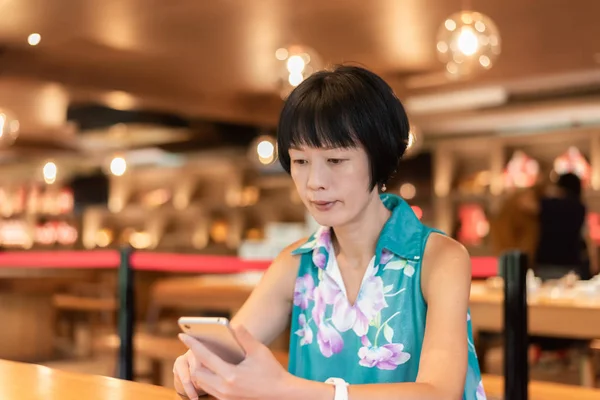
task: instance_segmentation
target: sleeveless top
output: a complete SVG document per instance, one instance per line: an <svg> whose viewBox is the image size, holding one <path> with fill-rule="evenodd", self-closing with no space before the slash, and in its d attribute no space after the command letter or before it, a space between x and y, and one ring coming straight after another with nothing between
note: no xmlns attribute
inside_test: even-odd
<svg viewBox="0 0 600 400"><path fill-rule="evenodd" d="M322 227L292 254L302 255L294 293L289 354L289 373L305 379L322 382L331 377L339 377L352 384L416 382L425 330L427 307L421 291L421 262L426 241L432 232L440 232L422 224L407 203L398 196L384 193L381 198L392 214L384 226L376 246L376 252L365 273L355 304L349 304L344 285L331 243L330 228ZM467 325L468 363L463 400L485 400L485 396L473 338L469 312L464 318Z"/></svg>

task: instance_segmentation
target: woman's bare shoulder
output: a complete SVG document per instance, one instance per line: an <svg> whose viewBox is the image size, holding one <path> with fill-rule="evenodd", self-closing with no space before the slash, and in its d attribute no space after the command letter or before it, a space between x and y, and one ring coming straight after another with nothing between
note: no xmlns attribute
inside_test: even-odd
<svg viewBox="0 0 600 400"><path fill-rule="evenodd" d="M448 261L457 259L464 262L470 260L470 256L468 250L458 241L448 236L439 233L433 232L428 239L424 250L423 259L423 264L439 265L440 262Z"/></svg>
<svg viewBox="0 0 600 400"><path fill-rule="evenodd" d="M444 285L449 285L455 287L464 287L467 292L471 279L471 262L468 250L459 242L450 237L437 233L432 233L429 238L425 247L422 263L421 276L421 287L426 300L428 300L431 292L436 286L436 282L444 282Z"/></svg>
<svg viewBox="0 0 600 400"><path fill-rule="evenodd" d="M308 237L305 237L285 247L272 262L271 268L283 269L287 271L297 272L300 262L300 255L294 254L293 252L304 243L308 240Z"/></svg>

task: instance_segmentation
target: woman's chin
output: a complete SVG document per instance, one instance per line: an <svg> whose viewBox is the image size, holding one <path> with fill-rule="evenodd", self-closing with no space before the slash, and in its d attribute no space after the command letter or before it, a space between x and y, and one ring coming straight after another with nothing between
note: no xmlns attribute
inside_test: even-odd
<svg viewBox="0 0 600 400"><path fill-rule="evenodd" d="M333 213L329 213L328 215L324 215L320 213L315 213L311 215L320 226L334 227L342 225L344 222L344 218L340 214L336 215Z"/></svg>

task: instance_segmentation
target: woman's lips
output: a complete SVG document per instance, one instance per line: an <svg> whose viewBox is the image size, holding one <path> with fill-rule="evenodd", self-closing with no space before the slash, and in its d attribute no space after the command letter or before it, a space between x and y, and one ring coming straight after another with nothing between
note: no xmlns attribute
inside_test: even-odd
<svg viewBox="0 0 600 400"><path fill-rule="evenodd" d="M337 202L338 201L310 201L314 208L315 208L319 211L327 211L331 209Z"/></svg>

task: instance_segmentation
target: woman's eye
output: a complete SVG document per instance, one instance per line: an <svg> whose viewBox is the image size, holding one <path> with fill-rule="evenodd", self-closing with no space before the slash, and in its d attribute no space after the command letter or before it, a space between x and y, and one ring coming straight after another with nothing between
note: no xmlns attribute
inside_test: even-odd
<svg viewBox="0 0 600 400"><path fill-rule="evenodd" d="M306 162L306 160L300 159L295 159L294 158L293 163L299 165L304 165Z"/></svg>
<svg viewBox="0 0 600 400"><path fill-rule="evenodd" d="M346 160L343 159L330 159L327 161L333 164L339 164L343 162L344 161Z"/></svg>

